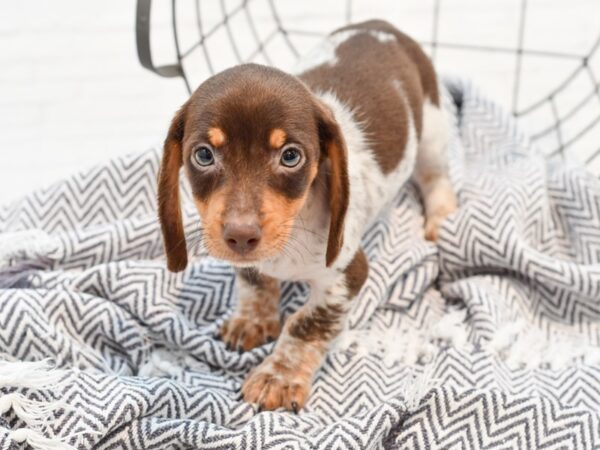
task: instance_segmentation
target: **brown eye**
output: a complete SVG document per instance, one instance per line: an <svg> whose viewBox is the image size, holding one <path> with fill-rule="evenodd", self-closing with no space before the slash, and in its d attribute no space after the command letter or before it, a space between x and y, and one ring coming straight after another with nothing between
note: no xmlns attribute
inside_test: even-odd
<svg viewBox="0 0 600 450"><path fill-rule="evenodd" d="M301 159L301 153L297 148L293 147L288 147L282 152L281 156L280 161L283 166L291 168L297 166Z"/></svg>
<svg viewBox="0 0 600 450"><path fill-rule="evenodd" d="M214 164L214 156L212 150L206 146L200 146L193 151L193 157L196 163L201 166L209 166Z"/></svg>

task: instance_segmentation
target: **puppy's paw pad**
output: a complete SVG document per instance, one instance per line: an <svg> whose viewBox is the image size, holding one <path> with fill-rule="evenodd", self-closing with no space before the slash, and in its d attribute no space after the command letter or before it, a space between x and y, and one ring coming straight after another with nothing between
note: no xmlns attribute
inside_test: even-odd
<svg viewBox="0 0 600 450"><path fill-rule="evenodd" d="M273 354L249 374L242 388L243 397L246 402L251 403L258 404L259 411L266 410L274 410L282 407L287 410L296 413L303 407L308 397L310 390L310 380L291 369L285 367L285 364L278 362L276 357Z"/></svg>
<svg viewBox="0 0 600 450"><path fill-rule="evenodd" d="M256 320L257 319L241 316L235 316L224 322L220 330L220 335L229 350L247 351L276 339L280 333L281 326L278 318L274 319Z"/></svg>

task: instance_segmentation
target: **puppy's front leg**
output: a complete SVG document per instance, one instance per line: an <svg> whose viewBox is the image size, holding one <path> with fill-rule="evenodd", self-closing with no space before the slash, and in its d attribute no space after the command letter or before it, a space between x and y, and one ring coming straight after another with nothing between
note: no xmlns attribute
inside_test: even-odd
<svg viewBox="0 0 600 450"><path fill-rule="evenodd" d="M311 295L309 301L288 319L273 353L251 372L245 382L242 391L246 402L258 403L260 409L272 410L281 407L296 412L303 407L310 392L313 376L321 365L330 343L341 331L345 317L350 307L350 300L355 297L365 281L368 270L368 264L363 251L359 250L350 264L343 272L335 271L328 278L330 282L326 285L319 281L311 283Z"/></svg>
<svg viewBox="0 0 600 450"><path fill-rule="evenodd" d="M220 334L229 349L236 349L240 351L246 351L276 339L280 333L280 322L278 305L280 297L279 282L275 279L259 273L257 270L249 268L236 269L238 292L238 302L232 317L221 326Z"/></svg>

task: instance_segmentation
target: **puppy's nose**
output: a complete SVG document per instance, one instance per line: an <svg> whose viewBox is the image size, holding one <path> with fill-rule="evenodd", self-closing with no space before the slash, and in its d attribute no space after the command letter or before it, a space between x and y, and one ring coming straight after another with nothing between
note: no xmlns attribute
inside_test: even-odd
<svg viewBox="0 0 600 450"><path fill-rule="evenodd" d="M250 222L229 222L225 224L223 231L223 237L230 248L234 251L240 254L244 254L251 251L256 248L261 238L261 230L257 223Z"/></svg>

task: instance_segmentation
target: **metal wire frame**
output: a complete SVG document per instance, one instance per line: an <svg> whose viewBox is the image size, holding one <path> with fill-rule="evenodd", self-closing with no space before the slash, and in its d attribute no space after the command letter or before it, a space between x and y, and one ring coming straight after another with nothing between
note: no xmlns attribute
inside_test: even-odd
<svg viewBox="0 0 600 450"><path fill-rule="evenodd" d="M513 54L515 59L511 110L515 117L522 118L546 108L550 110L554 122L530 136L535 141L554 134L559 145L550 151L550 155L563 154L566 149L572 146L595 127L600 125L600 103L595 117L587 123L577 124L578 132L568 139L564 138L563 126L595 98L600 102L600 79L589 64L590 58L600 51L600 35L587 53L579 54L533 49L524 47L524 37L528 13L528 0L520 0L520 13L516 47L509 47L441 42L438 37L438 32L442 9L440 0L434 0L432 17L431 40L420 43L431 49L430 54L435 63L438 49L451 49L477 52ZM201 0L195 0L195 18L200 38L186 49L182 49L178 34L177 11L177 0L171 0L172 26L176 62L171 65L157 67L152 63L150 44L150 13L152 0L138 0L137 7L136 34L139 61L144 67L163 77L182 77L187 89L191 94L189 77L182 62L199 50L210 73L215 74L214 65L207 42L219 30L225 29L233 53L238 63L253 61L260 54L268 64L272 64L267 48L276 36L281 36L293 56L298 58L301 53L293 41L294 36L323 36L322 33L295 29L284 26L274 1L268 0L269 9L274 26L264 39L260 38L249 5L253 0L244 0L228 12L225 0L218 0L222 19L206 30L202 18ZM578 62L577 67L557 86L545 96L522 108L518 108L520 97L523 59L525 55L574 60ZM568 88L582 71L586 73L590 81L590 92L568 111L559 111L556 102L556 96ZM249 37L236 36L230 24L231 20L238 16L244 17L249 27L255 48L246 58L242 57L236 39ZM345 22L352 22L354 8L354 0L345 0ZM600 158L600 145L584 162L590 164ZM215 5L215 1L211 0L211 7Z"/></svg>

